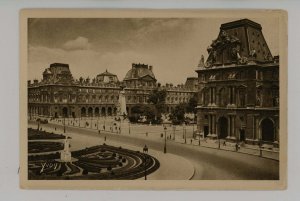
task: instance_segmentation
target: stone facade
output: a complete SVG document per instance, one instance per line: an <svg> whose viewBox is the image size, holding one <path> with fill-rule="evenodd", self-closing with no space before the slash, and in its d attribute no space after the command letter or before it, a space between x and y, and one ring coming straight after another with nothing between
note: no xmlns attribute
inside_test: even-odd
<svg viewBox="0 0 300 201"><path fill-rule="evenodd" d="M82 117L109 116L117 115L117 108L119 95L121 87L125 86L126 107L128 115L131 115L131 108L136 105L141 104L147 104L148 96L151 91L157 88L167 90L167 95L166 103L167 105L167 111L171 112L179 103L188 101L197 92L196 85L182 85L174 86L170 83L163 87L158 83L152 71L152 67L144 64L132 64L132 69L129 70L122 83L119 81L116 75L106 71L98 75L90 81L90 77L85 79L81 77L75 80L72 75L68 64L53 63L44 71L42 81L36 80L32 83L28 80L28 114L29 118L36 116L50 117L54 118L65 117L71 117L75 118Z"/></svg>
<svg viewBox="0 0 300 201"><path fill-rule="evenodd" d="M218 139L218 138L233 142L241 141L252 144L266 143L277 146L279 141L279 56L273 57L264 38L261 25L246 19L223 24L221 25L220 32L218 36L207 49L209 55L205 63L203 55L196 70L198 74L199 86L199 102L197 108L197 122L198 134L203 137Z"/></svg>

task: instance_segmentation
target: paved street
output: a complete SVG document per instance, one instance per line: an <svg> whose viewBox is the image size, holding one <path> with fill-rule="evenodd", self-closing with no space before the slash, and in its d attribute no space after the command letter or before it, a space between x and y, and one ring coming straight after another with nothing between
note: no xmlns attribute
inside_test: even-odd
<svg viewBox="0 0 300 201"><path fill-rule="evenodd" d="M218 179L265 179L263 180L272 179L278 179L279 166L279 162L275 160L263 158L257 156L221 150L199 146L193 146L186 144L177 143L171 140L167 140L167 152L176 155L181 156L190 161L193 165L195 169L195 173L192 179L211 179L209 180ZM156 137L148 137L145 135L129 135L104 132L100 134L95 130L83 128L69 127L67 125L67 133L78 132L82 133L83 140L82 140L81 144L85 144L85 139L90 138L103 140L105 135L108 143L109 142L119 143L121 147L124 144L128 144L139 147L143 147L146 143L150 150L163 151L164 142L164 138ZM63 126L59 125L55 125L58 132L63 133ZM43 124L42 128L51 127L53 130L54 125L48 124ZM94 143L98 143L96 139Z"/></svg>

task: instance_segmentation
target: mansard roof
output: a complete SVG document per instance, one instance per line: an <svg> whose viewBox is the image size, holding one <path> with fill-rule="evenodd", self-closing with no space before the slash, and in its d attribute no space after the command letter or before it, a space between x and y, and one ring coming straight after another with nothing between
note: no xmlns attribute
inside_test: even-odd
<svg viewBox="0 0 300 201"><path fill-rule="evenodd" d="M124 79L125 80L140 79L144 77L149 76L156 81L154 73L152 71L152 66L150 66L143 64L132 64L132 68L128 71Z"/></svg>
<svg viewBox="0 0 300 201"><path fill-rule="evenodd" d="M259 63L264 63L273 62L274 60L269 48L263 35L261 25L255 22L248 19L241 19L243 20L232 21L234 22L225 23L220 26L220 31L216 39L212 41L211 45L207 49L209 55L205 63L204 61L204 57L202 56L198 66L199 67L207 68L215 66L219 66L235 64L244 65L251 61Z"/></svg>

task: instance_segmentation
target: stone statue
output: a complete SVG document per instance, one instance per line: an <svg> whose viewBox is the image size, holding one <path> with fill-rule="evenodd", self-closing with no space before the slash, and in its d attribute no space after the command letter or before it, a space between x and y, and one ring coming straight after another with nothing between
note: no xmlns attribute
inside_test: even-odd
<svg viewBox="0 0 300 201"><path fill-rule="evenodd" d="M121 116L126 117L127 115L126 104L125 93L125 89L124 91L125 86L121 86L120 89L121 87L121 91L119 93L118 105L116 106L118 107L117 112L119 116Z"/></svg>
<svg viewBox="0 0 300 201"><path fill-rule="evenodd" d="M61 161L66 162L71 162L72 159L70 149L70 145L67 135L64 141L64 149L61 153Z"/></svg>
<svg viewBox="0 0 300 201"><path fill-rule="evenodd" d="M202 68L205 67L204 58L203 54L202 56L201 54L201 58L199 62L198 67Z"/></svg>

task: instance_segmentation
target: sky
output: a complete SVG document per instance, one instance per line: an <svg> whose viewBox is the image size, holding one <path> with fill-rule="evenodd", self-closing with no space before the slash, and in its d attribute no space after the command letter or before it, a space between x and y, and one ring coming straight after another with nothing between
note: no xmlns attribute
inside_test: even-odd
<svg viewBox="0 0 300 201"><path fill-rule="evenodd" d="M93 78L106 70L117 75L119 80L123 80L126 74L130 69L132 63L141 63L148 64L153 66L153 71L158 81L163 84L168 83L179 84L184 83L187 77L197 77L195 70L202 55L207 58L207 48L213 40L217 38L221 24L240 19L238 18L123 18L95 18L91 19L75 18L35 18L28 21L28 79L41 79L43 71L52 63L68 63L73 76L77 80L80 76ZM273 56L279 54L278 39L278 19L274 18L256 18L251 20L261 24L263 28L262 31Z"/></svg>

